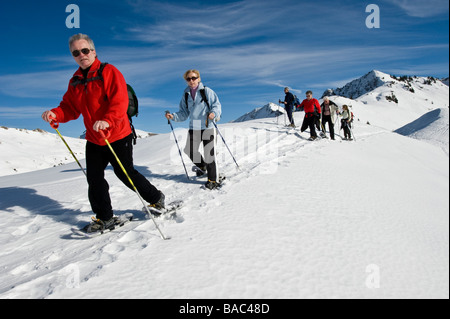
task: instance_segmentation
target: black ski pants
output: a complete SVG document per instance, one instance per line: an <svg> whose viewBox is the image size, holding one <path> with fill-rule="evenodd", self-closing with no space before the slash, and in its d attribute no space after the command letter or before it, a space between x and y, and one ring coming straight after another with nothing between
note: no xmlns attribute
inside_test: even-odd
<svg viewBox="0 0 450 319"><path fill-rule="evenodd" d="M331 115L323 115L322 120L322 127L323 133L327 133L325 131L325 125L328 123L330 135L333 140L335 139L335 136L334 125L332 121Z"/></svg>
<svg viewBox="0 0 450 319"><path fill-rule="evenodd" d="M295 125L294 119L293 116L293 106L291 105L289 105L285 107L286 112L290 123L290 125Z"/></svg>
<svg viewBox="0 0 450 319"><path fill-rule="evenodd" d="M305 116L301 129L301 132L304 132L309 126L310 132L310 134L312 138L316 138L317 136L315 128L315 125L317 117L312 114L314 113L307 113Z"/></svg>
<svg viewBox="0 0 450 319"><path fill-rule="evenodd" d="M195 165L203 170L207 169L208 176L209 181L217 181L218 174L217 169L215 158L215 138L216 138L214 129L209 129L205 130L189 130L188 135L187 143L184 151ZM200 144L203 143L204 151L204 158L199 151Z"/></svg>
<svg viewBox="0 0 450 319"><path fill-rule="evenodd" d="M98 219L107 221L113 217L113 213L109 191L109 187L104 174L106 168L110 163L114 170L115 175L129 188L134 191L134 189L117 161L108 146L99 146L88 141L86 145L86 157L89 200L93 211ZM133 151L132 134L124 139L114 142L111 145L132 181L140 194L148 203L153 204L160 200L161 194L149 181L134 168L133 159Z"/></svg>
<svg viewBox="0 0 450 319"><path fill-rule="evenodd" d="M341 121L342 127L344 131L344 137L349 139L353 137L351 137L351 133L350 126L351 124L347 122L348 121L344 119L342 120Z"/></svg>

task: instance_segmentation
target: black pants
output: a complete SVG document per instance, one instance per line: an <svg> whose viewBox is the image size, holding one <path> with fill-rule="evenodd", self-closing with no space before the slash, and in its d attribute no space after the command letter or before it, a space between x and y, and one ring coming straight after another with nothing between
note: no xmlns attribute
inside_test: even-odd
<svg viewBox="0 0 450 319"><path fill-rule="evenodd" d="M285 109L288 116L289 121L291 125L295 125L295 123L293 117L293 106L286 106L286 108Z"/></svg>
<svg viewBox="0 0 450 319"><path fill-rule="evenodd" d="M301 129L301 132L304 132L309 126L311 137L316 138L317 136L315 128L316 120L318 118L311 113L307 113L305 116Z"/></svg>
<svg viewBox="0 0 450 319"><path fill-rule="evenodd" d="M189 130L187 142L184 152L188 155L191 160L195 165L203 170L206 169L208 173L208 179L211 181L217 181L217 166L215 160L215 129L208 129L206 130ZM204 157L200 154L199 149L201 143L203 143L204 149Z"/></svg>
<svg viewBox="0 0 450 319"><path fill-rule="evenodd" d="M350 139L351 137L351 132L350 127L351 129L351 124L346 121L348 120L343 120L345 119L341 120L342 127L344 131L344 137Z"/></svg>
<svg viewBox="0 0 450 319"><path fill-rule="evenodd" d="M331 139L335 139L334 125L332 121L331 115L323 115L322 119L323 133L327 133L325 131L325 126L327 122L329 126L329 130L331 138Z"/></svg>
<svg viewBox="0 0 450 319"><path fill-rule="evenodd" d="M113 217L113 213L109 191L109 186L105 178L104 173L107 166L111 164L117 177L129 188L134 191L134 189L117 161L108 146L100 146L87 141L86 149L87 175L89 189L88 193L90 203L93 211L98 219L104 220L108 220ZM160 200L161 194L145 177L135 170L133 162L133 156L132 135L111 144L118 157L140 194L148 203L153 204Z"/></svg>

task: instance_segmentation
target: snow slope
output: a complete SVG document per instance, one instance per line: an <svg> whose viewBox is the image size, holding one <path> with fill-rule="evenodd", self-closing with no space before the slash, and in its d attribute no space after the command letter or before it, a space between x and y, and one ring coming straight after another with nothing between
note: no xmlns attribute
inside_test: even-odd
<svg viewBox="0 0 450 319"><path fill-rule="evenodd" d="M74 160L70 153L58 135L39 130L32 131L28 130L0 127L0 176L28 172L73 162ZM64 137L76 156L80 158L84 158L85 141L78 139Z"/></svg>
<svg viewBox="0 0 450 319"><path fill-rule="evenodd" d="M0 176L29 172L70 163L74 160L68 149L57 134L53 134L39 129L32 131L24 129L20 129L0 127ZM77 158L81 160L85 157L85 147L86 143L84 139L78 139L63 136ZM139 139L150 137L154 134L139 130L135 130ZM60 128L60 133L64 135L64 128Z"/></svg>
<svg viewBox="0 0 450 319"><path fill-rule="evenodd" d="M88 240L73 238L71 227L84 225L90 217L85 177L74 164L0 178L0 298L349 298L449 298L449 156L434 145L394 133L389 129L356 121L354 131L358 142L324 140L308 142L309 134L276 126L276 118L219 125L243 170L239 173L223 144L219 142L220 166L229 179L221 191L213 192L200 190L204 180L187 181L171 134L160 135L139 141L134 155L136 167L167 195L167 202L181 198L186 202L174 220L159 220L160 228L172 240L162 241L152 222L144 219L139 200L116 179L111 169L106 172L116 213L133 212L139 219L112 233ZM186 131L178 130L181 145L185 143ZM372 122L385 121L374 113ZM302 113L295 113L296 121L300 125Z"/></svg>
<svg viewBox="0 0 450 319"><path fill-rule="evenodd" d="M436 109L426 114L415 121L395 131L398 132L396 133L425 141L440 147L449 155L449 108L446 109Z"/></svg>

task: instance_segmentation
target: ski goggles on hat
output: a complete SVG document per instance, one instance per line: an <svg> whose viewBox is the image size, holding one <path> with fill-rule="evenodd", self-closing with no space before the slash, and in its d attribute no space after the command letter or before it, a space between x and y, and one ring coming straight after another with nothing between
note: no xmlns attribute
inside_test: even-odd
<svg viewBox="0 0 450 319"><path fill-rule="evenodd" d="M86 48L84 48L80 50L76 50L72 52L72 55L75 57L79 57L81 54L82 52L84 55L88 55L92 50L93 52L93 50Z"/></svg>

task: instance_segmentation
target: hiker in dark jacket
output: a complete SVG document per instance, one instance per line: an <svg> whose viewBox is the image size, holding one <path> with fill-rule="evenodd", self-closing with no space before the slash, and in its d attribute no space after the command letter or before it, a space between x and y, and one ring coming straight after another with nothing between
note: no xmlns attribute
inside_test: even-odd
<svg viewBox="0 0 450 319"><path fill-rule="evenodd" d="M287 86L284 90L285 94L285 101L282 103L285 105L285 109L287 113L289 120L290 124L288 125L295 128L295 123L293 117L294 100L294 96L293 94L289 92L289 88Z"/></svg>

